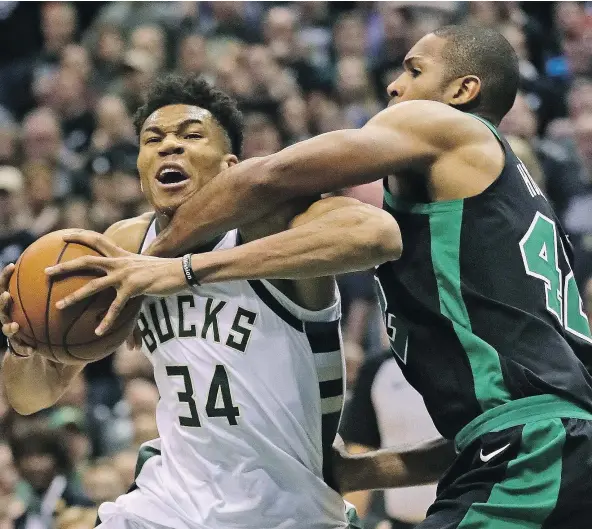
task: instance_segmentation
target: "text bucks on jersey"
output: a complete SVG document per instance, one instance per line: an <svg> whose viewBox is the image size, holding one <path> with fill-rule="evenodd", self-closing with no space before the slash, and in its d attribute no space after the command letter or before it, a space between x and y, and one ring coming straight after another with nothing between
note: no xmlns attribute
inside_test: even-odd
<svg viewBox="0 0 592 529"><path fill-rule="evenodd" d="M266 281L236 281L197 287L167 298L149 298L144 304L139 322L145 353L152 363L161 398L156 411L160 440L150 445L156 455L144 464L136 482L141 492L124 501L126 509L170 527L172 515L179 527L227 528L232 527L302 527L333 528L346 526L343 501L330 485L329 451L337 430L343 404L344 372L339 329L340 305L337 292L334 305L320 311L309 311L298 306ZM218 244L216 249L229 248L237 244L237 232L229 232ZM157 235L151 224L144 247Z"/></svg>

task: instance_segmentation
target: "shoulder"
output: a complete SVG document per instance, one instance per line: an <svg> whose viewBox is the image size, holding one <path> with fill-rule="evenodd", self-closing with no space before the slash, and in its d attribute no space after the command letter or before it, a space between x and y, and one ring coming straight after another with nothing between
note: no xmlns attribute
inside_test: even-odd
<svg viewBox="0 0 592 529"><path fill-rule="evenodd" d="M153 217L153 213L147 213L140 216L129 219L125 219L114 224L105 231L104 235L116 244L127 251L137 253L147 230Z"/></svg>
<svg viewBox="0 0 592 529"><path fill-rule="evenodd" d="M486 125L474 116L445 104L434 101L424 100L416 100L399 103L385 109L369 120L365 127L379 127L403 131L425 141L447 149L470 143L488 142L494 140L493 136Z"/></svg>

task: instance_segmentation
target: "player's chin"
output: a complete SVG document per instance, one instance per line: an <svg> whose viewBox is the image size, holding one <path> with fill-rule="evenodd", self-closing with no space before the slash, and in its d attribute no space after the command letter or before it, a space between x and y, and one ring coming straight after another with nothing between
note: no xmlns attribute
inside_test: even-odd
<svg viewBox="0 0 592 529"><path fill-rule="evenodd" d="M152 199L155 209L159 211L174 211L192 195L192 191L188 186L187 188L176 190L158 190L152 194Z"/></svg>

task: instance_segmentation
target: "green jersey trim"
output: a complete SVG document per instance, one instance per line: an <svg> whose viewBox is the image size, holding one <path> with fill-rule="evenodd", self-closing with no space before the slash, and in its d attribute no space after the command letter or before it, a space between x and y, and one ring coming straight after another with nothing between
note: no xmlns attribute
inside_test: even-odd
<svg viewBox="0 0 592 529"><path fill-rule="evenodd" d="M497 529L541 529L556 506L561 486L566 431L561 420L557 418L548 421L526 424L522 430L520 451L516 457L508 462L505 479L495 484L486 502L473 502L457 529L493 527Z"/></svg>
<svg viewBox="0 0 592 529"><path fill-rule="evenodd" d="M433 268L437 283L441 314L451 321L455 332L466 354L473 376L475 395L483 411L489 410L513 399L504 384L499 355L495 348L473 333L470 318L462 295L460 265L460 251L463 210L450 211L447 215L430 215L431 255Z"/></svg>
<svg viewBox="0 0 592 529"><path fill-rule="evenodd" d="M472 116L483 123L495 136L502 143L502 139L499 133L494 125L484 118L481 117L475 114L468 114Z"/></svg>
<svg viewBox="0 0 592 529"><path fill-rule="evenodd" d="M571 402L554 395L539 395L515 400L485 412L466 425L455 437L455 445L457 452L461 451L482 435L533 422L558 418L568 418L592 420L592 413Z"/></svg>

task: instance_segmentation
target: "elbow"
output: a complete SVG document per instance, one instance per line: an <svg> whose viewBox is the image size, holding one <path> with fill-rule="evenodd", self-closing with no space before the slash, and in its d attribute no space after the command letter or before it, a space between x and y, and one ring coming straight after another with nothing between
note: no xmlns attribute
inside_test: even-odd
<svg viewBox="0 0 592 529"><path fill-rule="evenodd" d="M26 397L24 398L18 397L7 392L7 398L8 402L11 406L19 415L26 416L34 414L53 405L53 402L45 404Z"/></svg>
<svg viewBox="0 0 592 529"><path fill-rule="evenodd" d="M365 228L363 231L363 238L361 242L366 246L365 250L372 256L373 265L376 266L388 261L398 260L401 256L403 247L401 234L399 226L395 219L387 213L381 210L377 210L365 223Z"/></svg>
<svg viewBox="0 0 592 529"><path fill-rule="evenodd" d="M26 391L19 387L11 384L4 372L4 384L6 400L11 407L20 415L24 416L31 415L52 406L58 400L58 396L53 397L48 395L44 392L34 395L30 392Z"/></svg>

